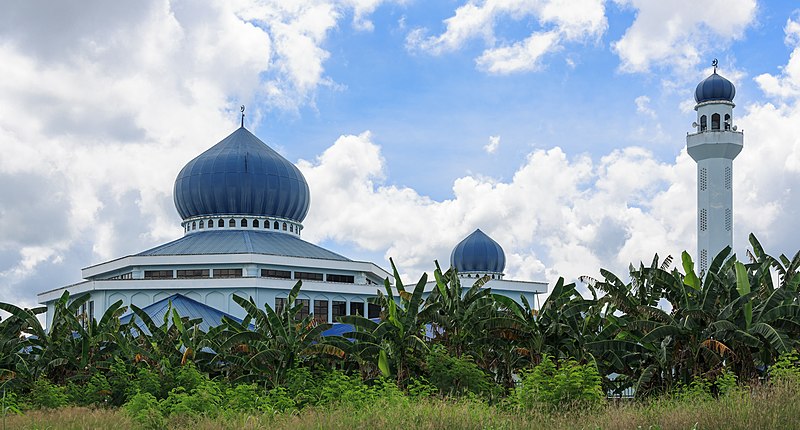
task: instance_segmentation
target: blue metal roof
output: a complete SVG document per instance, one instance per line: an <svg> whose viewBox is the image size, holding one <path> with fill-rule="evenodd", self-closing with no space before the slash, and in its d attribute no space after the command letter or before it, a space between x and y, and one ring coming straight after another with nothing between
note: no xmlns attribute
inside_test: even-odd
<svg viewBox="0 0 800 430"><path fill-rule="evenodd" d="M248 131L242 127L186 164L177 177L174 186L174 202L182 219L204 215L247 215L280 217L302 222L308 211L310 203L310 192L305 179L299 169Z"/></svg>
<svg viewBox="0 0 800 430"><path fill-rule="evenodd" d="M451 266L456 268L460 272L502 273L505 267L505 255L501 246L487 235L479 229L477 229L458 244L453 250L451 254Z"/></svg>
<svg viewBox="0 0 800 430"><path fill-rule="evenodd" d="M698 84L695 93L695 99L697 103L700 103L708 101L733 101L735 94L735 87L729 80L719 75L714 70L714 73Z"/></svg>
<svg viewBox="0 0 800 430"><path fill-rule="evenodd" d="M219 254L244 254L248 253L345 261L351 261L350 259L303 240L290 234L268 231L246 230L208 230L189 234L181 238L142 252L137 256L194 255Z"/></svg>
<svg viewBox="0 0 800 430"><path fill-rule="evenodd" d="M198 318L203 319L198 328L207 333L210 328L221 325L223 315L240 323L242 320L231 315L182 295L180 294L175 294L143 308L142 309L153 321L157 326L163 324L164 317L168 309L171 300L172 306L178 313L181 317ZM134 314L131 312L120 318L120 323L129 323ZM141 329L149 334L149 330L142 324L138 324Z"/></svg>

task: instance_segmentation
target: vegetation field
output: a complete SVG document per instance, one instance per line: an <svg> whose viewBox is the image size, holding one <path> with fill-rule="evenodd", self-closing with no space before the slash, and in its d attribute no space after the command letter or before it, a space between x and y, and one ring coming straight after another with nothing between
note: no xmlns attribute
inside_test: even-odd
<svg viewBox="0 0 800 430"><path fill-rule="evenodd" d="M382 309L380 318L370 319L355 315L340 318L350 329L341 336L321 336L331 325L308 315L308 303L298 299L303 283L298 282L280 307L255 303L252 298L234 297L248 316L242 321L224 318L221 325L204 332L196 319L181 315L172 307L157 321L132 304L133 319L123 324L119 317L129 310L117 301L97 320L79 313L89 296L62 296L55 304L50 327L43 327L38 318L44 308L26 309L0 302L0 309L11 315L0 321L0 412L5 428L350 428L584 428L589 429L800 428L800 402L796 401L800 379L800 254L772 257L751 234L751 248L744 262L726 249L713 260L706 273L697 273L689 255L684 252L675 268L671 257L631 266L626 280L601 268L602 279L581 277L582 287L558 279L538 309L527 302L493 294L483 278L466 290L455 270L433 270L434 290L426 297L427 274L414 285L404 285L395 267L393 283L388 278L371 301ZM636 399L608 401L625 393Z"/></svg>
<svg viewBox="0 0 800 430"><path fill-rule="evenodd" d="M663 399L646 403L633 402L613 403L588 409L573 409L561 411L530 411L510 410L473 400L450 401L438 399L416 400L405 402L378 401L369 405L358 406L348 405L308 408L301 412L252 414L224 414L218 418L176 416L163 423L163 428L180 429L285 429L290 430L313 429L380 429L384 430L435 429L518 429L544 428L556 430L563 429L707 429L732 430L800 428L800 404L797 400L797 389L783 386L744 392L721 399ZM7 417L7 429L138 429L146 427L120 409L69 407L57 409L31 411L24 414Z"/></svg>

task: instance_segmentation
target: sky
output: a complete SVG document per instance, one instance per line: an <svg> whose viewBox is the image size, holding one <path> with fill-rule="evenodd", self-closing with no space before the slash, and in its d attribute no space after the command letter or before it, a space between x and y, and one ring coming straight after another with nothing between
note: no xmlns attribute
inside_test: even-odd
<svg viewBox="0 0 800 430"><path fill-rule="evenodd" d="M436 0L237 0L218 2L149 0L138 2L65 2L35 0L0 4L0 300L33 307L37 293L80 281L80 268L148 249L183 235L172 198L173 181L183 165L239 127L239 105L246 105L246 127L299 167L309 183L313 203L304 224L303 238L354 259L372 261L387 269L391 256L409 283L433 269L435 259L447 266L451 249L473 230L480 228L505 248L507 279L553 282L559 277L597 276L601 267L623 275L630 264L696 249L696 166L685 151L685 137L695 119L693 90L719 59L719 72L737 86L733 122L744 132L745 148L734 163L734 251L743 258L752 231L771 255L794 255L800 247L800 99L800 4L792 1L722 0Z"/></svg>

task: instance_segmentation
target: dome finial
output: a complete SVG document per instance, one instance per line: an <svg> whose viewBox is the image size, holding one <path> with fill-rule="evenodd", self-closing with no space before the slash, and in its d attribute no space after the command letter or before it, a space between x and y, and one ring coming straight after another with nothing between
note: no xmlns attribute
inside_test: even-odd
<svg viewBox="0 0 800 430"><path fill-rule="evenodd" d="M244 128L244 123L245 113L244 115L245 109L245 105L241 105L240 109L241 113L241 128Z"/></svg>
<svg viewBox="0 0 800 430"><path fill-rule="evenodd" d="M714 68L713 72L715 75L717 71L718 61L715 57L712 62L713 69Z"/></svg>

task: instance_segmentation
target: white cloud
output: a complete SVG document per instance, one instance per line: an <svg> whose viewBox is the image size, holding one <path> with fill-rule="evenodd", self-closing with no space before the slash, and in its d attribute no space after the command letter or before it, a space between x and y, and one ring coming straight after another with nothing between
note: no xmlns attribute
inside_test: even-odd
<svg viewBox="0 0 800 430"><path fill-rule="evenodd" d="M782 74L776 75L765 73L756 77L755 80L765 94L769 96L784 100L796 98L800 95L800 18L796 19L788 19L784 29L786 36L785 41L787 45L794 47L787 65L783 67Z"/></svg>
<svg viewBox="0 0 800 430"><path fill-rule="evenodd" d="M680 70L690 70L706 60L708 53L719 52L729 42L743 37L745 29L754 22L757 11L756 0L707 0L700 4L692 0L651 1L647 0L614 0L620 7L630 7L636 10L636 17L634 23L626 31L622 38L611 45L620 58L622 70L628 72L646 72L653 66L666 66Z"/></svg>
<svg viewBox="0 0 800 430"><path fill-rule="evenodd" d="M487 153L492 154L496 152L499 147L500 143L500 137L499 135L497 136L489 136L489 142L488 144L484 146L484 149Z"/></svg>
<svg viewBox="0 0 800 430"><path fill-rule="evenodd" d="M648 96L643 95L635 98L634 102L636 106L637 112L652 118L656 118L656 114L654 110L649 107L650 99Z"/></svg>
<svg viewBox="0 0 800 430"><path fill-rule="evenodd" d="M479 68L490 73L505 74L535 70L540 66L541 59L545 54L558 50L564 42L576 42L599 38L608 27L602 0L470 0L465 4L457 8L454 15L444 21L446 30L439 36L427 36L425 29L418 28L410 32L407 38L407 49L414 51L419 51L435 55L459 49L472 39L481 38L488 47L475 62ZM496 38L495 29L504 19L521 20L535 20L540 28L524 39L509 43Z"/></svg>
<svg viewBox="0 0 800 430"><path fill-rule="evenodd" d="M23 2L5 6L0 17L0 147L0 200L4 203L0 210L0 300L19 300L32 305L33 292L54 288L41 276L81 253L80 264L114 257L181 234L172 203L172 182L182 165L232 129L240 104L247 104L250 123L263 115L259 106L292 112L306 104L312 104L318 88L331 83L324 73L324 63L330 55L323 47L330 32L351 12L356 28L369 29L369 14L386 0L360 0L289 2L274 0L240 0L218 3L154 0L133 4L95 1L74 5L51 4L46 14L36 4ZM78 277L77 267L70 267L58 276Z"/></svg>

